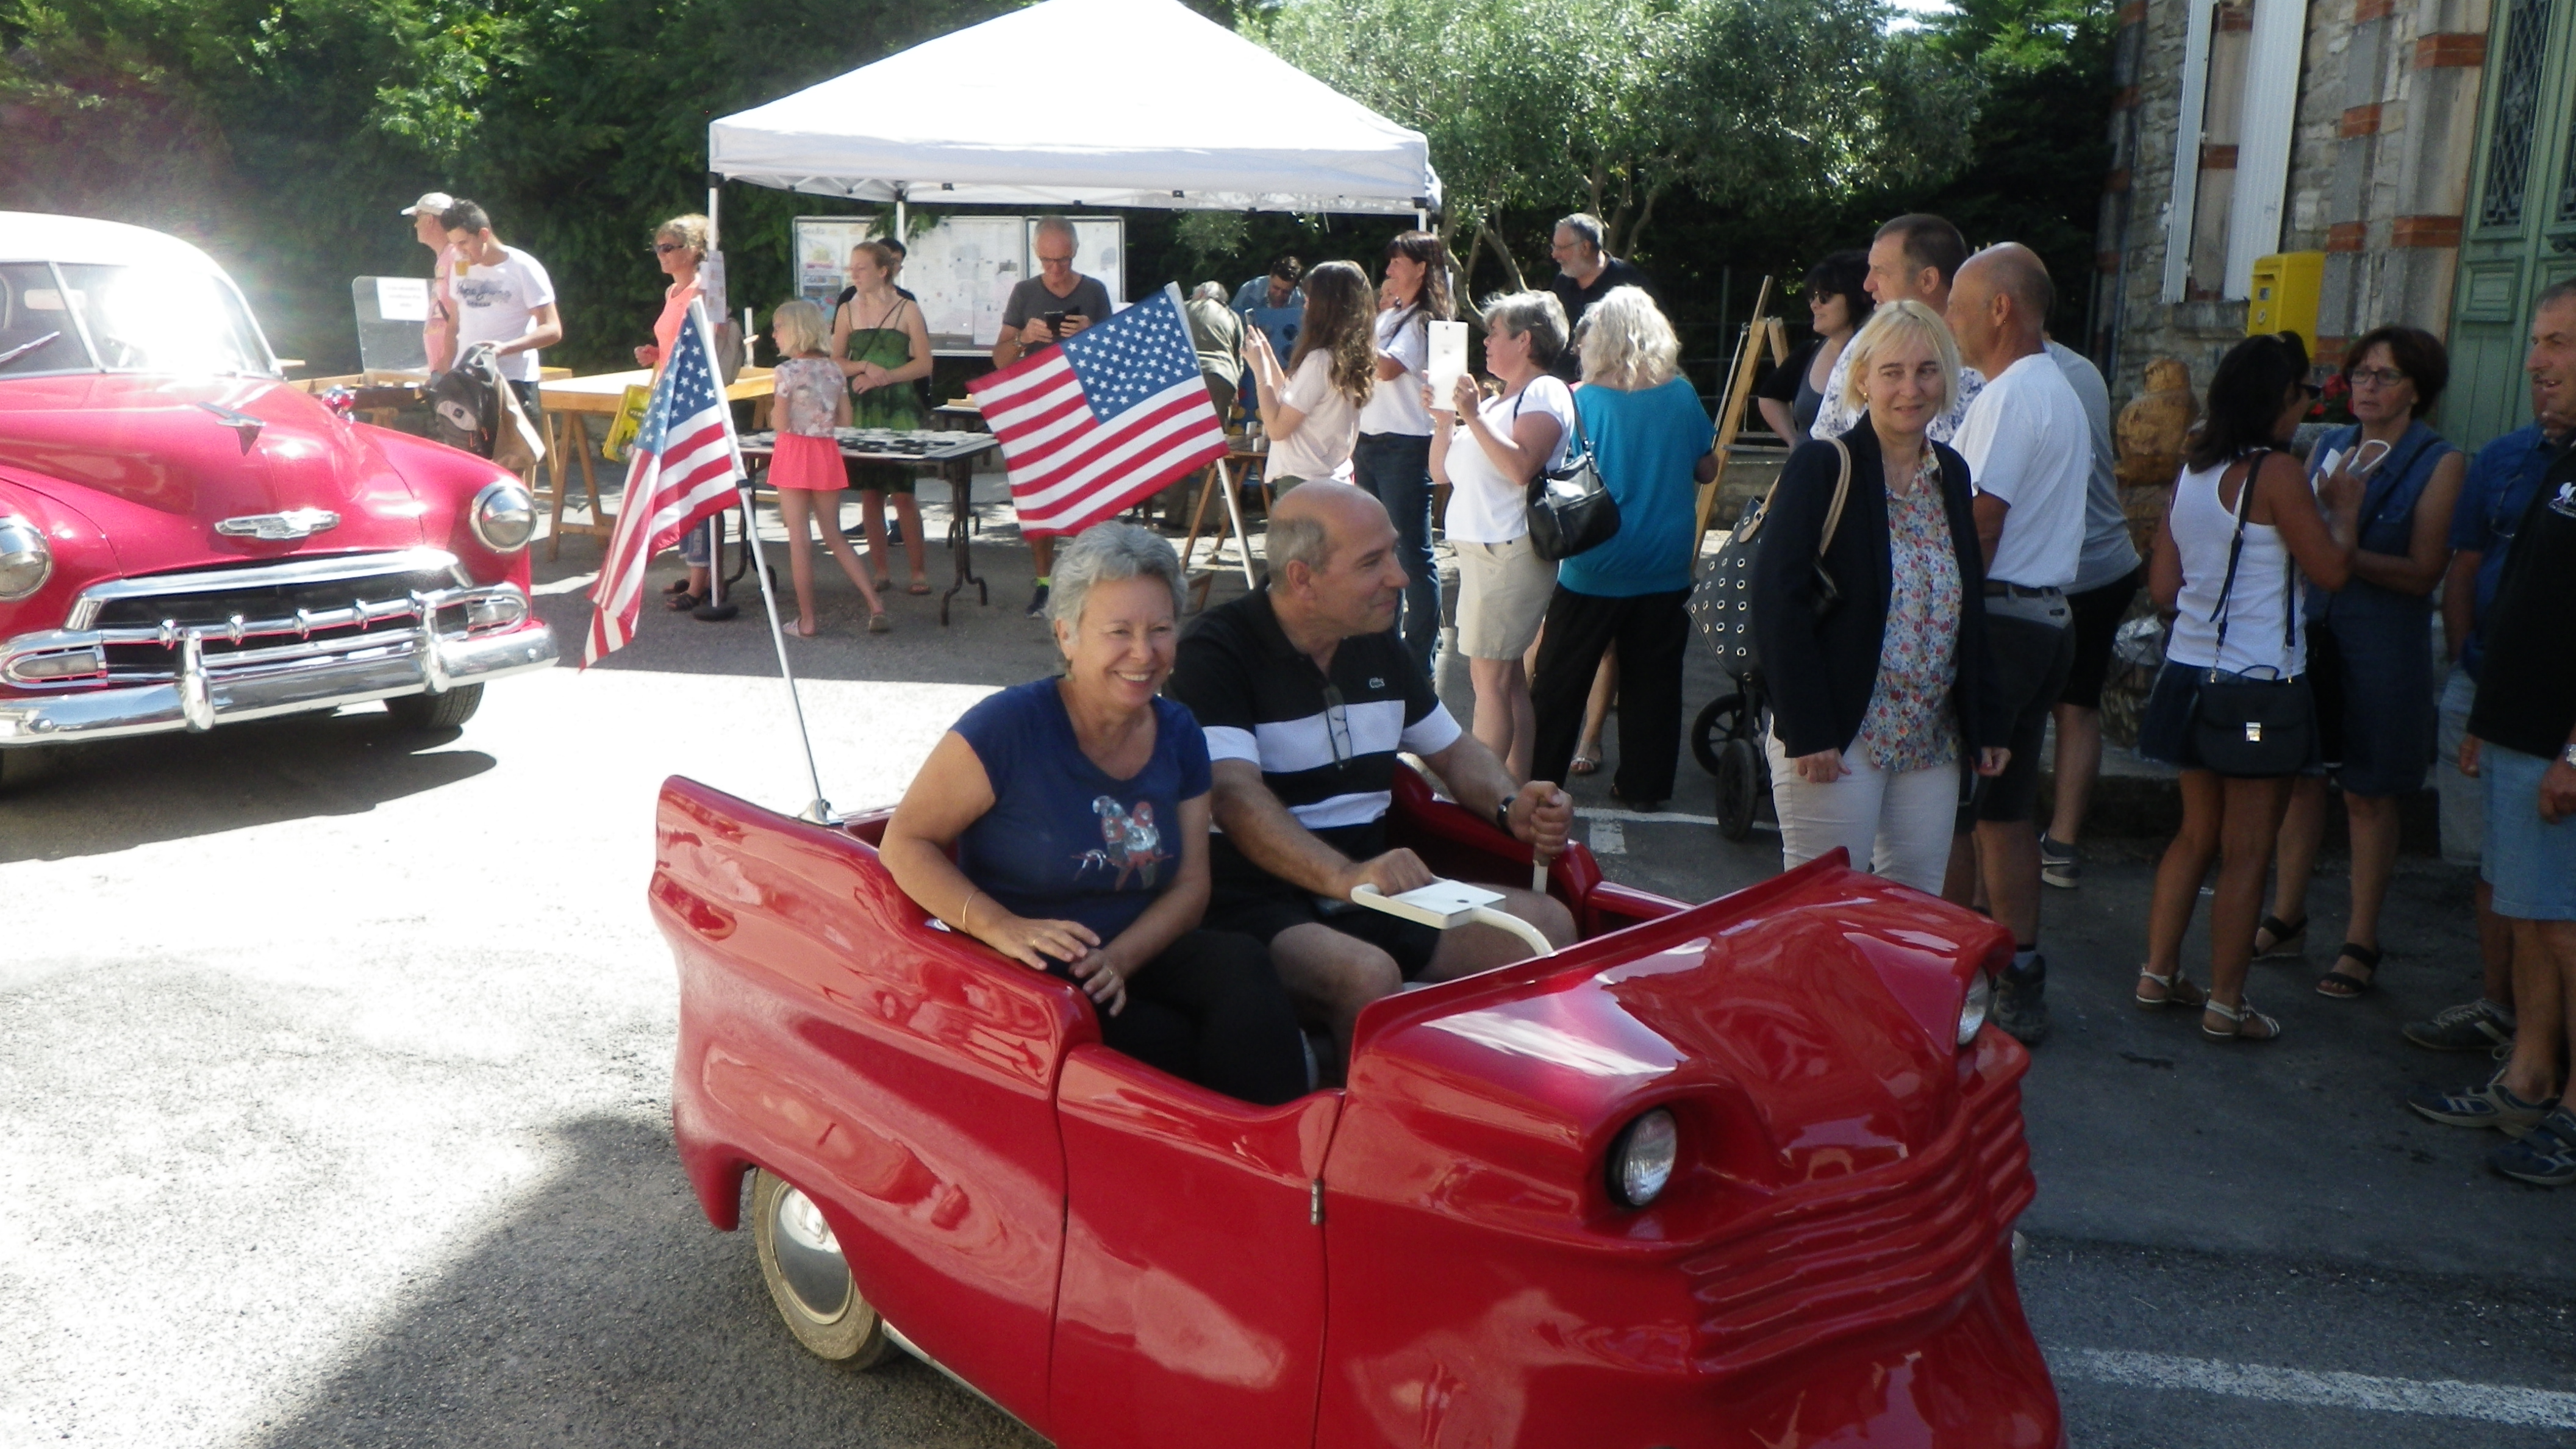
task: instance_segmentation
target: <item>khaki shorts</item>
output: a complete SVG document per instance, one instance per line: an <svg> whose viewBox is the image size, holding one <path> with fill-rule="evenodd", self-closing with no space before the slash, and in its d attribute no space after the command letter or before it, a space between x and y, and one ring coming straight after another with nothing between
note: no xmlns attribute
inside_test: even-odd
<svg viewBox="0 0 2576 1449"><path fill-rule="evenodd" d="M1529 535L1499 544L1453 542L1461 581L1456 612L1460 649L1469 659L1520 660L1537 637L1556 584L1556 566L1540 558Z"/></svg>

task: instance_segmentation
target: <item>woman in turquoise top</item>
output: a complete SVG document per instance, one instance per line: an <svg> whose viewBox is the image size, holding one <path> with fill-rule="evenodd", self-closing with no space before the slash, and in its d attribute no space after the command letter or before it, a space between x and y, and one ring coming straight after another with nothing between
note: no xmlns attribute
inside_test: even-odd
<svg viewBox="0 0 2576 1449"><path fill-rule="evenodd" d="M2310 452L2312 482L2328 459L2363 482L2359 545L2350 582L2339 593L2308 592L2310 674L2316 694L2323 757L2343 795L2352 844L2350 911L2337 959L2315 988L2332 999L2354 999L2368 992L2380 958L2379 923L2399 844L2398 799L2424 786L2434 747L2435 717L2431 637L2432 594L2448 567L2451 518L2464 480L2466 458L2419 419L2434 406L2447 379L2447 358L2438 339L2414 328L2384 327L2367 334L2347 351L2343 370L2357 424L2327 432ZM2297 957L2307 935L2307 886L2325 830L2326 780L2312 775L2298 781L2279 835L2274 901L2256 936L2258 956Z"/></svg>
<svg viewBox="0 0 2576 1449"><path fill-rule="evenodd" d="M1681 734L1681 679L1689 628L1685 605L1692 582L1697 486L1715 475L1714 427L1692 384L1678 372L1678 341L1668 321L1643 289L1618 286L1587 310L1578 340L1584 377L1575 404L1602 480L1618 504L1621 527L1609 541L1561 563L1542 635L1532 693L1536 718L1533 778L1562 781L1573 758L1598 662L1615 643L1619 660L1619 758L1611 793L1622 802L1650 807L1671 797Z"/></svg>

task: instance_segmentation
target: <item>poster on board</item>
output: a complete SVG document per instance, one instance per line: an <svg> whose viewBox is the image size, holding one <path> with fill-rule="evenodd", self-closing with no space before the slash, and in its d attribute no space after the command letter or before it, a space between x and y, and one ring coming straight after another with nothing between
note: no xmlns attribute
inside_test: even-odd
<svg viewBox="0 0 2576 1449"><path fill-rule="evenodd" d="M908 254L897 284L916 296L935 349L988 349L999 337L1001 320L1011 288L1033 273L1030 239L1036 217L1022 214L948 214L908 239ZM794 218L793 237L798 294L829 309L847 282L845 271L850 247L883 230L890 217L868 215ZM1123 305L1123 220L1116 217L1077 217L1076 270L1100 278L1115 302Z"/></svg>
<svg viewBox="0 0 2576 1449"><path fill-rule="evenodd" d="M846 267L851 248L868 237L877 224L873 216L850 217L797 217L793 222L797 296L829 309L841 290L847 286Z"/></svg>

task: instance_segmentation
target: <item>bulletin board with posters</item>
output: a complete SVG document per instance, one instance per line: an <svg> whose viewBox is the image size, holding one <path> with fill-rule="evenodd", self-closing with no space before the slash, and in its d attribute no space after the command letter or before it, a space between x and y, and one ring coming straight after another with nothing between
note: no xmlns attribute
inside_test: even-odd
<svg viewBox="0 0 2576 1449"><path fill-rule="evenodd" d="M899 283L918 297L934 347L942 351L986 350L998 339L1003 309L1012 287L1033 273L1034 215L953 214L907 240L908 255ZM873 216L796 217L793 221L798 294L827 307L847 284L844 272L849 250L860 241L885 232L887 217ZM1122 217L1071 217L1077 232L1076 269L1101 280L1116 304L1124 305Z"/></svg>

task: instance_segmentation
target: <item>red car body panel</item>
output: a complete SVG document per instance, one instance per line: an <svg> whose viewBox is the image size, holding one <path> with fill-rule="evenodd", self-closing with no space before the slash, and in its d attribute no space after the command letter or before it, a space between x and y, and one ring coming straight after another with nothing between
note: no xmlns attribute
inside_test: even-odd
<svg viewBox="0 0 2576 1449"><path fill-rule="evenodd" d="M1967 982L2010 950L1991 923L1872 877L1822 862L1697 908L1606 883L1580 846L1552 866L1551 887L1593 935L1559 955L1376 1002L1362 1017L1348 1086L1264 1110L1189 1085L1104 1048L1082 993L931 924L874 859L883 816L835 829L789 820L677 778L661 795L651 908L675 951L683 995L673 1109L680 1154L711 1222L734 1227L746 1168L764 1165L814 1198L841 1241L860 1291L918 1349L1063 1446L1336 1446L2055 1446L2063 1437L2056 1399L2012 1285L2010 1223L2033 1193L2017 1110L2022 1049L1989 1028L1964 1051L1953 1040ZM1529 852L1406 777L1398 791L1394 837L1454 876L1511 880ZM1680 1122L1681 1168L1650 1207L1631 1211L1611 1199L1604 1163L1620 1130L1658 1105Z"/></svg>

